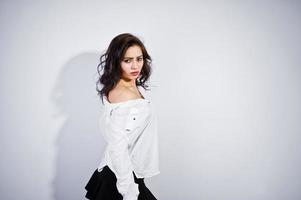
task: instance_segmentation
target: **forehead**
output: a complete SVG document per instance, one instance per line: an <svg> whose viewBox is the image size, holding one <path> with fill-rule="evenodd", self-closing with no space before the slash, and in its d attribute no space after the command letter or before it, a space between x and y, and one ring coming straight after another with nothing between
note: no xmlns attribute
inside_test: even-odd
<svg viewBox="0 0 301 200"><path fill-rule="evenodd" d="M131 57L138 56L142 55L142 51L140 47L141 46L136 45L132 45L134 46L131 46L127 49L125 54L124 57Z"/></svg>

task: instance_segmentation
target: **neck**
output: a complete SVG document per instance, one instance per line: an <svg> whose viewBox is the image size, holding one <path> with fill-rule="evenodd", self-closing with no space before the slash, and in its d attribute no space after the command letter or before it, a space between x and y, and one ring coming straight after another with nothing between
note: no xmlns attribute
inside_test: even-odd
<svg viewBox="0 0 301 200"><path fill-rule="evenodd" d="M121 78L118 83L120 86L129 87L136 87L136 79L125 79Z"/></svg>

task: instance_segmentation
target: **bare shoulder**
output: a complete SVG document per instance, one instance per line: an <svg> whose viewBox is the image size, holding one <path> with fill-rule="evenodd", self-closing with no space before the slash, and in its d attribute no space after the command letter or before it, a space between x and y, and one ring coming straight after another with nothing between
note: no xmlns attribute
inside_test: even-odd
<svg viewBox="0 0 301 200"><path fill-rule="evenodd" d="M138 97L137 94L134 93L134 92L127 88L123 87L116 87L110 91L108 96L109 102L113 103L117 103L126 101L139 98Z"/></svg>

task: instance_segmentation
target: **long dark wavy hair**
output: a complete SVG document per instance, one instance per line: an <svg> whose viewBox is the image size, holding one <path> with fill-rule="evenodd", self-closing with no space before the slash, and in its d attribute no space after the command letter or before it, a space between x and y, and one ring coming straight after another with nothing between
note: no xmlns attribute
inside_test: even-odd
<svg viewBox="0 0 301 200"><path fill-rule="evenodd" d="M148 87L147 82L151 74L152 70L151 68L152 60L146 49L144 45L139 38L129 33L123 33L116 36L110 43L105 53L100 56L100 62L97 67L97 71L99 76L96 83L96 89L98 94L103 102L103 98L104 96L108 97L110 90L114 88L121 77L122 72L120 64L128 48L135 45L139 46L141 49L143 54L143 58L144 62L139 76L136 80L136 85L142 87L147 90L149 86Z"/></svg>

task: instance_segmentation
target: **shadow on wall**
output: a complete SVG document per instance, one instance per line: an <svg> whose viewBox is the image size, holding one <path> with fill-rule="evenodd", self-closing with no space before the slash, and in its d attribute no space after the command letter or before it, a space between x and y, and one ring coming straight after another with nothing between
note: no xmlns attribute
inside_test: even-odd
<svg viewBox="0 0 301 200"><path fill-rule="evenodd" d="M55 105L58 109L58 116L62 115L66 117L59 131L57 139L55 142L56 151L54 179L51 186L53 190L53 199L58 200L83 200L86 192L84 188L90 177L99 164L106 145L99 124L99 119L102 108L102 103L100 99L97 95L95 82L97 77L97 72L96 70L99 58L98 53L83 53L69 60L64 66L56 82L52 95L53 100Z"/></svg>

